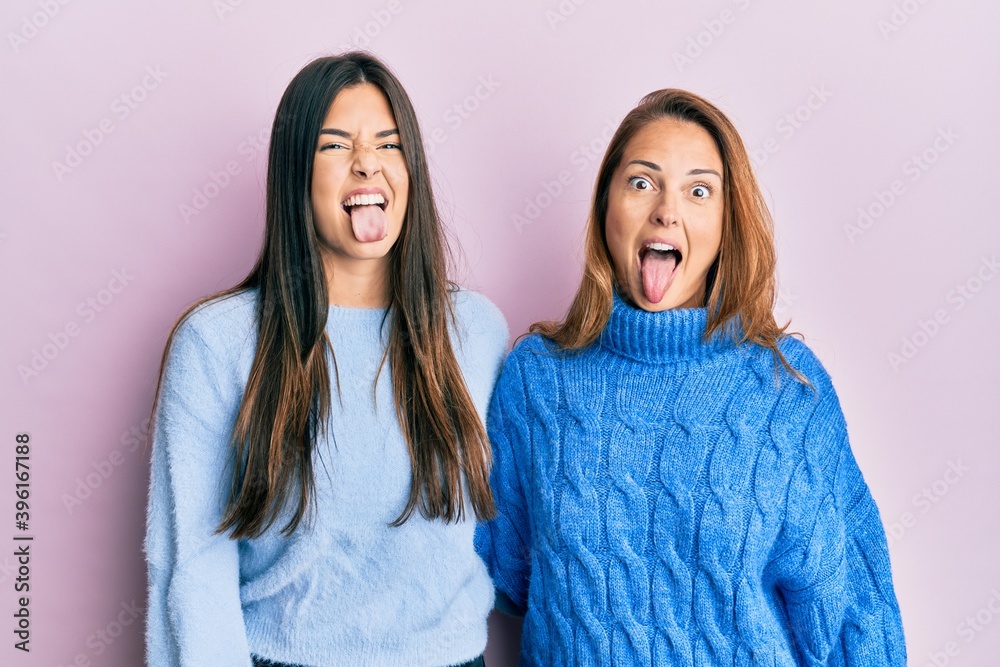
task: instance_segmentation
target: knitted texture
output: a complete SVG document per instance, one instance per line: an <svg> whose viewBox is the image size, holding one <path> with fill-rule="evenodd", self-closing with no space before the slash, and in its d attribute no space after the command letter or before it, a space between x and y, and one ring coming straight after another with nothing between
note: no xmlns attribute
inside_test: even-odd
<svg viewBox="0 0 1000 667"><path fill-rule="evenodd" d="M616 296L610 321L596 343L577 353L563 353L535 334L524 339L508 357L491 404L488 426L494 450L493 486L500 516L476 530L476 547L486 562L502 600L525 614L520 663L535 666L774 666L813 665L903 666L907 663L900 615L892 584L886 541L879 514L852 454L839 402L825 370L803 342L785 337L779 347L792 365L812 382L809 388L777 368L769 350L718 336L705 343L706 309L684 309L650 313L633 308Z"/></svg>
<svg viewBox="0 0 1000 667"><path fill-rule="evenodd" d="M250 667L252 653L270 660L310 666L440 666L460 664L482 654L486 641L486 620L494 599L488 572L473 548L474 512L467 501L466 520L448 523L415 515L401 527L388 526L404 509L410 488L412 464L397 418L388 363L375 378L388 338L387 310L330 307L326 328L337 363L327 354L333 393L327 436L318 438L315 454L316 512L290 538L281 536L282 518L260 538L239 541L216 533L231 487L233 453L229 441L256 347L255 294L249 291L201 306L179 326L170 348L153 429L152 464L145 549L149 576L147 659L150 667ZM452 331L453 348L480 418L484 416L507 347L507 325L500 311L483 296L465 290L452 295L457 322Z"/></svg>

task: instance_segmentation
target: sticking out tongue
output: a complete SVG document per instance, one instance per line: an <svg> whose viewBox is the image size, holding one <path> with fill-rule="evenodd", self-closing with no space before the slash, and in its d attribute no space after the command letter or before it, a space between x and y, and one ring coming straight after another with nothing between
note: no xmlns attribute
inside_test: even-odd
<svg viewBox="0 0 1000 667"><path fill-rule="evenodd" d="M375 242L384 239L387 234L387 219L385 213L379 205L359 205L351 207L350 211L353 233L359 242Z"/></svg>
<svg viewBox="0 0 1000 667"><path fill-rule="evenodd" d="M677 264L677 255L673 252L662 252L650 249L641 260L641 268L643 288L646 299L651 303L659 303L663 298L670 284L673 272Z"/></svg>

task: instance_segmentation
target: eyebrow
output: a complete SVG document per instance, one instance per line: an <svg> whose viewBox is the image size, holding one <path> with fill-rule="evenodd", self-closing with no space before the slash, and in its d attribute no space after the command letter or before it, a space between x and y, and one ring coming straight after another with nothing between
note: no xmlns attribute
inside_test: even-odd
<svg viewBox="0 0 1000 667"><path fill-rule="evenodd" d="M722 180L722 176L716 170L712 169L693 169L688 172L688 175L712 174Z"/></svg>
<svg viewBox="0 0 1000 667"><path fill-rule="evenodd" d="M654 163L642 160L631 160L626 166L636 164L647 167L651 170L658 172L662 171L661 167ZM693 175L712 174L716 176L722 181L722 177L716 170L712 169L696 168L698 169L693 169L687 172L687 175Z"/></svg>
<svg viewBox="0 0 1000 667"><path fill-rule="evenodd" d="M658 172L662 171L658 165L654 163L642 160L631 160L626 166L637 164Z"/></svg>
<svg viewBox="0 0 1000 667"><path fill-rule="evenodd" d="M320 130L320 134L329 134L350 139L354 136L343 130L332 128L324 128ZM394 135L399 135L398 129L392 128L394 129L384 130L376 133L375 137L379 139Z"/></svg>

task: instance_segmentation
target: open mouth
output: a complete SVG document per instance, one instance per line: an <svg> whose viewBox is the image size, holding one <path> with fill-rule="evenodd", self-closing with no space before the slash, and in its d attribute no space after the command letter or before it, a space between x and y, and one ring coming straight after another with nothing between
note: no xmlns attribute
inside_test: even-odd
<svg viewBox="0 0 1000 667"><path fill-rule="evenodd" d="M364 206L373 205L377 206L384 211L387 205L387 201L383 195L376 193L372 194L363 194L353 195L344 200L341 205L345 212L351 215L351 209L358 206Z"/></svg>
<svg viewBox="0 0 1000 667"><path fill-rule="evenodd" d="M648 254L653 253L654 257L666 260L673 256L675 264L680 264L682 257L681 253L677 248L667 243L655 242L651 242L646 244L640 249L639 254L640 261L641 263Z"/></svg>
<svg viewBox="0 0 1000 667"><path fill-rule="evenodd" d="M677 269L683 259L682 254L679 249L669 243L658 241L646 241L640 249L638 254L644 294L649 302L655 304L660 302L671 285Z"/></svg>
<svg viewBox="0 0 1000 667"><path fill-rule="evenodd" d="M368 193L354 194L346 198L340 205L350 218L352 231L356 239L363 243L367 243L380 241L386 237L388 232L388 221L385 211L388 202L382 193Z"/></svg>

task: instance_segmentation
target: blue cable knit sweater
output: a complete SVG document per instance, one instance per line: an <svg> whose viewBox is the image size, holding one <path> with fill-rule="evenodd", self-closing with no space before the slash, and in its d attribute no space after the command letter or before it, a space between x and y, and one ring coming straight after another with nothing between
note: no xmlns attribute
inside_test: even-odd
<svg viewBox="0 0 1000 667"><path fill-rule="evenodd" d="M520 663L539 667L612 665L636 667L845 665L902 667L906 661L900 615L891 580L889 556L879 513L852 455L839 402L826 372L804 343L785 337L779 348L815 388L805 387L783 370L777 387L772 353L757 345L736 345L724 336L703 343L707 314L705 308L649 313L629 306L616 296L610 320L598 341L578 354L560 354L536 334L525 339L508 357L491 404L488 426L494 449L493 485L500 516L477 530L476 543L497 588L525 616Z"/></svg>
<svg viewBox="0 0 1000 667"><path fill-rule="evenodd" d="M317 441L315 472L317 507L311 528L303 525L289 538L281 536L282 519L259 539L237 540L215 533L230 489L232 468L229 438L249 373L257 338L252 291L201 306L179 326L169 352L153 434L152 470L145 544L149 578L147 657L150 667L250 667L252 653L272 660L311 666L439 667L463 663L481 654L486 644L486 620L495 596L486 568L473 549L474 513L468 503L466 521L449 524L415 515L401 527L389 527L405 506L411 481L410 457L396 415L388 363L373 385L390 327L380 328L386 310L330 307L326 329L334 349L342 391L331 400L330 438ZM507 325L500 311L484 297L466 290L453 295L458 325L452 332L453 347L481 419L484 415L507 347Z"/></svg>

